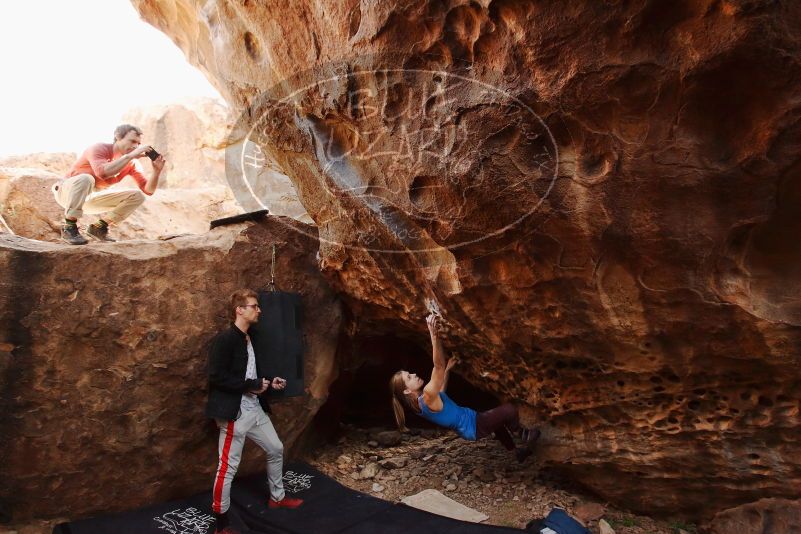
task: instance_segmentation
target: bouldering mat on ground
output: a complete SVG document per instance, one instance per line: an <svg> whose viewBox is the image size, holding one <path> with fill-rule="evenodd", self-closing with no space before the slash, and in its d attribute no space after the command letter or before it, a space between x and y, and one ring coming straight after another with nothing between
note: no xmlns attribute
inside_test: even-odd
<svg viewBox="0 0 801 534"><path fill-rule="evenodd" d="M266 507L267 489L265 475L235 479L232 487L230 516L232 524L244 534L377 534L398 534L411 532L439 534L496 534L524 532L517 529L463 522L386 501L349 489L304 463L294 463L285 467L284 483L288 495L304 499L304 504L296 510L271 510ZM55 527L54 534L204 534L214 531L213 518L210 510L211 496L210 491L190 497L141 509L61 524Z"/></svg>

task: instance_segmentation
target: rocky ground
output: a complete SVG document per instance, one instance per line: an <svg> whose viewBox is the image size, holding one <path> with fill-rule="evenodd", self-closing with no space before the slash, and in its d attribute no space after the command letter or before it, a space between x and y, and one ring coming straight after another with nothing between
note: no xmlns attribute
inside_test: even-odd
<svg viewBox="0 0 801 534"><path fill-rule="evenodd" d="M428 488L436 489L457 502L480 511L489 516L488 524L524 528L531 519L543 517L554 507L559 506L575 516L588 518L587 524L592 533L611 534L675 534L696 532L696 526L679 521L660 521L608 506L573 488L569 484L542 473L535 456L521 465L495 440L488 439L472 442L461 439L452 432L413 429L408 435L376 428L368 430L348 426L336 445L328 446L303 459L318 469L350 488L394 502ZM601 526L602 519L610 529Z"/></svg>

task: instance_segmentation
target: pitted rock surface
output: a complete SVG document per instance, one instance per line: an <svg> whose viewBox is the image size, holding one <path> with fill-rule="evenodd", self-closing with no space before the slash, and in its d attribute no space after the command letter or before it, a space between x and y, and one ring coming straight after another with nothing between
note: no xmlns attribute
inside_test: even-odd
<svg viewBox="0 0 801 534"><path fill-rule="evenodd" d="M254 143L293 181L301 201L321 230L320 267L348 298L357 331L391 331L425 341L422 319L428 298L434 298L449 325L445 346L461 355L464 376L501 397L518 401L543 427L542 458L607 499L638 509L699 516L766 497L797 497L801 481L799 426L801 336L799 218L801 111L797 81L801 72L801 3L769 0L600 3L593 0L532 3L512 0L388 2L305 0L280 5L243 0L132 0L144 18L169 36L218 88L235 111L245 112L242 128L258 128Z"/></svg>
<svg viewBox="0 0 801 534"><path fill-rule="evenodd" d="M761 499L759 501L721 512L715 516L708 526L710 534L766 534L770 532L783 533L790 533L801 532L801 501L784 499Z"/></svg>

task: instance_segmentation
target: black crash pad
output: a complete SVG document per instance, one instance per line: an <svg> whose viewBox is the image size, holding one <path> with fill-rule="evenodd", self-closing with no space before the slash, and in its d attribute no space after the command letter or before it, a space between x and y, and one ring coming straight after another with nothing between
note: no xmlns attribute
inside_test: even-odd
<svg viewBox="0 0 801 534"><path fill-rule="evenodd" d="M404 534L410 532L440 534L506 534L526 532L518 529L463 522L382 500L347 488L308 465L300 463L285 466L284 484L288 495L304 499L304 504L296 510L271 510L266 507L267 492L266 477L261 475L235 479L232 487L230 517L232 525L245 534ZM213 517L210 512L211 490L188 498L152 506L138 510L60 524L55 527L53 534L203 534L213 531Z"/></svg>

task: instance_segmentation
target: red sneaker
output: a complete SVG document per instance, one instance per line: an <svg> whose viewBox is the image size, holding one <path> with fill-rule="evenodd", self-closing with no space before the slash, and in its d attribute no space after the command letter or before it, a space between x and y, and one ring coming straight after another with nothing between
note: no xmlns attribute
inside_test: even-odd
<svg viewBox="0 0 801 534"><path fill-rule="evenodd" d="M230 526L229 526L221 530L215 530L215 534L241 534L239 530L237 530Z"/></svg>
<svg viewBox="0 0 801 534"><path fill-rule="evenodd" d="M297 508L302 505L303 501L302 499L293 498L285 496L281 501L274 501L273 499L269 499L268 508L272 509L285 508L289 509L293 509Z"/></svg>

